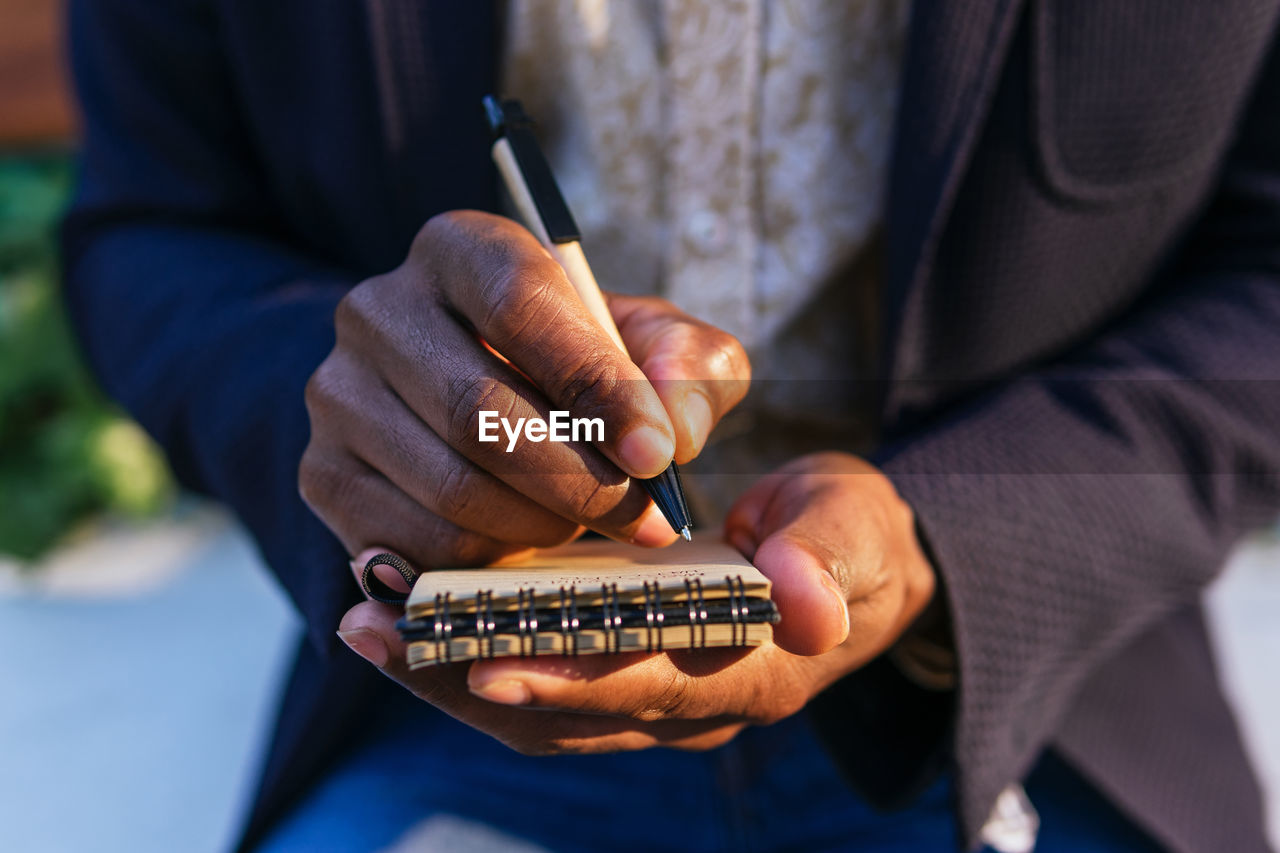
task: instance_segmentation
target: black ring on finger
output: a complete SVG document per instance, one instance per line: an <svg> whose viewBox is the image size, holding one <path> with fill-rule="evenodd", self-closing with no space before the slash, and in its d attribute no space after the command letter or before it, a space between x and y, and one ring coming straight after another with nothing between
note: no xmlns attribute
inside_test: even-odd
<svg viewBox="0 0 1280 853"><path fill-rule="evenodd" d="M395 569L412 589L418 576L405 560L395 554L383 553L374 556L365 565L361 574L361 586L366 596L375 601L386 604L397 605L407 602L408 594L393 589L376 576L373 570L377 565L386 565Z"/></svg>

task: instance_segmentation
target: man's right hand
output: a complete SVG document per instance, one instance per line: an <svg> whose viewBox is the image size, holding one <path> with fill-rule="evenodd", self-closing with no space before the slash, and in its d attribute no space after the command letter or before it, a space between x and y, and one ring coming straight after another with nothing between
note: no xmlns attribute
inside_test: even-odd
<svg viewBox="0 0 1280 853"><path fill-rule="evenodd" d="M528 231L509 219L474 211L454 211L434 217L420 230L404 265L353 288L336 312L336 346L309 381L306 394L312 436L300 464L300 494L354 555L371 546L390 548L419 567L480 565L527 548L560 544L590 528L611 537L650 546L669 544L675 535L634 478L655 477L673 460L684 463L698 454L714 424L745 395L750 376L746 355L736 339L658 299L612 296L609 305L632 358L623 354L586 311L561 268ZM505 441L481 443L478 418L483 409L509 419L547 416L552 409L604 420L604 441L591 445L520 440L511 454Z"/></svg>

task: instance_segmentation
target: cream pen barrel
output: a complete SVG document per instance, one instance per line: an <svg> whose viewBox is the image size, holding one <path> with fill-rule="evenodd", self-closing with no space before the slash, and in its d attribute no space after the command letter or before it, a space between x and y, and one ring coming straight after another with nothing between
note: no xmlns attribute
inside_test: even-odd
<svg viewBox="0 0 1280 853"><path fill-rule="evenodd" d="M576 225L542 153L532 135L531 122L517 100L500 101L492 96L484 98L484 107L494 138L491 155L522 221L561 266L583 304L597 323L626 355L627 349L609 311L605 298L583 252ZM677 465L673 462L661 475L641 481L672 529L691 541L691 520Z"/></svg>

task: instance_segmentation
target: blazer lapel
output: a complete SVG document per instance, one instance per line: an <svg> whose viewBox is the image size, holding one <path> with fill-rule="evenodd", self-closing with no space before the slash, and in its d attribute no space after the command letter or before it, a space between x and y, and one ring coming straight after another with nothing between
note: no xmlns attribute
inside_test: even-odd
<svg viewBox="0 0 1280 853"><path fill-rule="evenodd" d="M898 380L916 375L920 365L914 363L913 318L931 269L931 258L998 82L1024 0L915 0L910 25L890 173L887 213L887 276L882 357L887 380L886 412L895 412L899 401Z"/></svg>

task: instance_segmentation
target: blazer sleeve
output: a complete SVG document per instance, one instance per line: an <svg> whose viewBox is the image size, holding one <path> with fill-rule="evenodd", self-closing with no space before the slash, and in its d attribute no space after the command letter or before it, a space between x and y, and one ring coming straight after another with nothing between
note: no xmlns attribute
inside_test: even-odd
<svg viewBox="0 0 1280 853"><path fill-rule="evenodd" d="M956 696L931 700L933 711L912 710L940 732L939 702L956 704L950 725L962 822L971 842L1003 786L1029 770L1087 676L1129 642L1199 598L1242 533L1274 519L1280 506L1280 109L1280 62L1273 56L1265 68L1211 201L1188 237L1186 250L1148 303L1071 355L1017 377L887 450L876 460L910 503L946 590L960 670ZM875 764L855 754L829 699L819 709L849 771L885 795ZM868 717L886 722L893 700L885 700ZM843 682L845 708L859 691ZM902 787L912 784L910 774L897 774Z"/></svg>
<svg viewBox="0 0 1280 853"><path fill-rule="evenodd" d="M357 597L342 547L298 497L296 468L310 431L302 398L305 381L332 346L332 312L354 277L290 245L255 165L253 152L238 114L212 16L204 5L193 0L153 3L136 0L72 0L69 10L69 30L75 80L82 108L84 137L79 188L63 226L64 292L71 320L91 365L108 393L123 404L163 446L181 482L234 508L307 620L310 635L320 646L328 642L346 604Z"/></svg>

